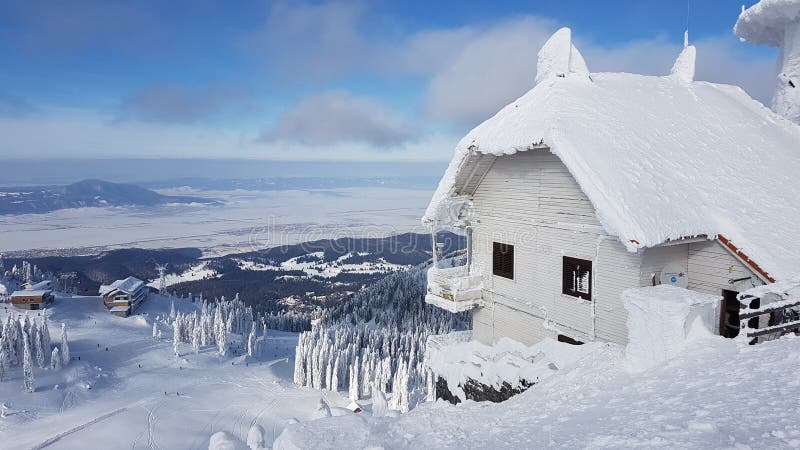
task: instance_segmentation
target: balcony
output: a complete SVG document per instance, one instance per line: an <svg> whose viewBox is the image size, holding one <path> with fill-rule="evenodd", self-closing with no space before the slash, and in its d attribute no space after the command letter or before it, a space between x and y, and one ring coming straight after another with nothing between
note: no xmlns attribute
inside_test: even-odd
<svg viewBox="0 0 800 450"><path fill-rule="evenodd" d="M466 311L479 307L483 305L482 294L482 279L479 274L469 273L467 265L449 268L432 268L428 270L426 301L428 303L454 313Z"/></svg>

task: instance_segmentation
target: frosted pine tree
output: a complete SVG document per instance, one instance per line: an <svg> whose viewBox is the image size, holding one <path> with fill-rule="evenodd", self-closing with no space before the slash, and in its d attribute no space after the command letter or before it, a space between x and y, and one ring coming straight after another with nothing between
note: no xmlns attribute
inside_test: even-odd
<svg viewBox="0 0 800 450"><path fill-rule="evenodd" d="M175 309L174 300L171 300L171 306L169 315L169 319L171 320L175 319L176 313Z"/></svg>
<svg viewBox="0 0 800 450"><path fill-rule="evenodd" d="M180 316L175 318L173 325L173 348L176 358L179 357L179 346L182 329L181 331L181 323Z"/></svg>
<svg viewBox="0 0 800 450"><path fill-rule="evenodd" d="M0 382L2 382L6 371L9 368L7 355L5 351L6 350L1 347L0 348Z"/></svg>
<svg viewBox="0 0 800 450"><path fill-rule="evenodd" d="M31 347L30 341L26 332L23 336L23 384L25 391L32 393L35 391L34 381L33 366Z"/></svg>
<svg viewBox="0 0 800 450"><path fill-rule="evenodd" d="M43 314L42 323L40 328L41 332L42 340L42 346L44 350L45 356L45 365L49 364L48 357L49 359L51 348L51 338L47 318L47 313L44 309Z"/></svg>
<svg viewBox="0 0 800 450"><path fill-rule="evenodd" d="M304 362L304 342L303 335L301 335L298 340L298 344L295 356L295 360L294 375L293 380L295 384L302 386L306 385L306 374Z"/></svg>
<svg viewBox="0 0 800 450"><path fill-rule="evenodd" d="M61 332L61 345L62 365L65 366L69 364L70 358L70 353L66 328L66 324L62 323Z"/></svg>
<svg viewBox="0 0 800 450"><path fill-rule="evenodd" d="M388 403L384 394L378 386L373 383L372 388L372 409L373 417L385 417L387 413L388 409Z"/></svg>
<svg viewBox="0 0 800 450"><path fill-rule="evenodd" d="M53 350L51 355L51 359L50 363L51 369L55 370L59 370L61 367L61 357L58 346L56 346Z"/></svg>
<svg viewBox="0 0 800 450"><path fill-rule="evenodd" d="M195 354L199 354L201 339L201 327L198 321L195 326L193 331L192 338L192 346Z"/></svg>
<svg viewBox="0 0 800 450"><path fill-rule="evenodd" d="M221 326L219 336L217 337L217 341L218 351L221 356L227 356L228 349L227 346L227 334L225 330L224 326Z"/></svg>
<svg viewBox="0 0 800 450"><path fill-rule="evenodd" d="M41 333L38 327L34 331L34 352L36 363L39 368L45 368L45 351L42 345Z"/></svg>
<svg viewBox="0 0 800 450"><path fill-rule="evenodd" d="M157 323L158 318L157 320L153 322L152 332L152 336L154 340L157 340L159 337L159 333Z"/></svg>
<svg viewBox="0 0 800 450"><path fill-rule="evenodd" d="M253 357L255 352L255 342L256 338L255 327L253 327L248 337L247 350L248 356L249 356Z"/></svg>

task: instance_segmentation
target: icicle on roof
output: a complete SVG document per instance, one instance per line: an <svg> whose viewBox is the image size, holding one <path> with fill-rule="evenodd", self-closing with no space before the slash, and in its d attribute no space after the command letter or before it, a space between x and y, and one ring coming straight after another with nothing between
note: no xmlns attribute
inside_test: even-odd
<svg viewBox="0 0 800 450"><path fill-rule="evenodd" d="M689 44L688 30L685 31L684 38L684 48L679 55L674 64L671 70L671 77L684 82L691 82L694 80L696 60L696 48Z"/></svg>
<svg viewBox="0 0 800 450"><path fill-rule="evenodd" d="M555 32L547 41L539 52L537 65L536 84L548 79L560 77L565 77L571 74L583 75L588 76L589 72L585 61L580 53L572 43L571 36L571 29L564 27Z"/></svg>

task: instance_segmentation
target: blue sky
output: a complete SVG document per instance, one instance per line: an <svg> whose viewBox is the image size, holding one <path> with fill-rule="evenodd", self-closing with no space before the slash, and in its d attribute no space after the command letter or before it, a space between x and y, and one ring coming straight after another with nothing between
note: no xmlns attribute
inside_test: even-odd
<svg viewBox="0 0 800 450"><path fill-rule="evenodd" d="M109 1L99 0L0 2L0 136L0 158L105 157L227 157L296 160L343 160L418 161L447 159L459 137L472 127L532 87L538 48L555 29L568 25L591 70L666 74L679 51L687 18L685 2L660 0L617 1L504 1L500 2L436 1L290 2L274 1ZM738 42L731 30L742 5L737 0L694 0L690 12L691 39L698 48L697 79L738 84L762 102L770 100L775 50Z"/></svg>

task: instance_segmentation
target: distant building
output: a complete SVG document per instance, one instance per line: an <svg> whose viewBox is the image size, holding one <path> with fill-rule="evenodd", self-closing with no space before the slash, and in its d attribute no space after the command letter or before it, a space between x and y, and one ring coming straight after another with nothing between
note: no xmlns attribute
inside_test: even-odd
<svg viewBox="0 0 800 450"><path fill-rule="evenodd" d="M21 290L13 292L10 297L11 303L15 306L21 309L34 310L38 310L53 302L54 297L51 289L42 289L40 290Z"/></svg>
<svg viewBox="0 0 800 450"><path fill-rule="evenodd" d="M122 280L118 280L108 285L100 285L99 292L106 306L112 314L123 317L127 317L138 308L142 301L147 297L148 291L145 282L134 277L129 277Z"/></svg>
<svg viewBox="0 0 800 450"><path fill-rule="evenodd" d="M36 283L29 282L25 283L21 286L23 290L52 290L52 280L44 280Z"/></svg>

